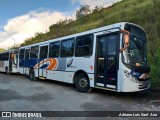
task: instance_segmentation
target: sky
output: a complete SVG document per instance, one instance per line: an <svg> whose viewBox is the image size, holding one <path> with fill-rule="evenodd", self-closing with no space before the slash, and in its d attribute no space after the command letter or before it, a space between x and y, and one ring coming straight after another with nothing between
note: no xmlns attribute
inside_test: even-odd
<svg viewBox="0 0 160 120"><path fill-rule="evenodd" d="M75 11L79 9L80 5L84 5L85 4L89 5L92 10L93 8L94 10L95 6L100 6L107 7L120 0L0 0L0 48L8 49L14 45L14 43L17 45L22 43L28 38L32 37L36 34L34 33L40 32L44 33L48 31L50 25L55 24L59 21L67 18L70 19L75 19Z"/></svg>

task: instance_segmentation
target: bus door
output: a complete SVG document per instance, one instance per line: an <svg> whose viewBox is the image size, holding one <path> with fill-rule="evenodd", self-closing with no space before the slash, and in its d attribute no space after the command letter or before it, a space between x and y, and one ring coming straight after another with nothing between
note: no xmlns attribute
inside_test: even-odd
<svg viewBox="0 0 160 120"><path fill-rule="evenodd" d="M117 33L112 33L114 34L97 35L97 57L96 59L97 63L96 67L97 67L96 73L96 77L95 86L105 88L116 90L117 88L117 81L118 63L118 54L119 56L118 47L118 42L119 34Z"/></svg>
<svg viewBox="0 0 160 120"><path fill-rule="evenodd" d="M40 63L38 68L39 72L38 70L39 77L46 77L47 74L46 71L47 73L46 69L48 65L47 61L46 63L45 60L48 56L48 45L43 45L45 46L40 46L40 51L39 58L41 62Z"/></svg>
<svg viewBox="0 0 160 120"><path fill-rule="evenodd" d="M23 73L24 74L28 75L29 73L28 68L31 68L29 67L30 59L29 61L30 48L26 48L25 50L25 54L23 55L25 55L24 60L24 65L23 70L24 68Z"/></svg>
<svg viewBox="0 0 160 120"><path fill-rule="evenodd" d="M24 59L25 49L20 49L19 52L19 59L18 63L19 65L18 66L20 67L18 68L20 73L23 74L24 74Z"/></svg>

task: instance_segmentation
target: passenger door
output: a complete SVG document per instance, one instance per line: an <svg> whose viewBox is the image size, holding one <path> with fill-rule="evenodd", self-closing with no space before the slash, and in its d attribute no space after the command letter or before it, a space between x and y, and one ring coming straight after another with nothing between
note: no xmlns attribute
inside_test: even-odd
<svg viewBox="0 0 160 120"><path fill-rule="evenodd" d="M116 90L117 86L117 81L118 63L118 57L119 53L118 48L118 41L119 35L118 33L115 33L106 35L105 34L101 35L97 35L97 59L96 57L97 65L97 69L95 86L97 86L112 89Z"/></svg>
<svg viewBox="0 0 160 120"><path fill-rule="evenodd" d="M46 73L47 63L46 64L45 60L48 56L48 45L44 45L46 46L40 46L40 53L39 58L41 62L40 61L39 68L39 77L46 77Z"/></svg>
<svg viewBox="0 0 160 120"><path fill-rule="evenodd" d="M28 68L30 68L29 64L30 62L29 58L30 48L26 48L25 50L25 54L23 55L25 55L24 60L24 74L28 75L29 73Z"/></svg>

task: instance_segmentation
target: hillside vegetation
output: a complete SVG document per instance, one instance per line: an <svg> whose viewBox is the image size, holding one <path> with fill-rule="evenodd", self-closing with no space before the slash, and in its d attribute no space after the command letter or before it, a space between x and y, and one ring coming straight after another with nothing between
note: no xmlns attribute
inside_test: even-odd
<svg viewBox="0 0 160 120"><path fill-rule="evenodd" d="M6 51L4 49L0 48L0 52Z"/></svg>
<svg viewBox="0 0 160 120"><path fill-rule="evenodd" d="M111 24L118 22L131 22L137 24L141 26L146 30L148 39L148 57L149 63L151 67L151 79L152 87L160 87L160 35L160 9L159 4L160 6L160 0L124 0L120 2L119 2L108 8L103 9L99 11L96 11L89 15L85 17L79 19L75 21L69 20L64 21L60 21L60 22L51 26L50 25L49 32L48 32L44 34L42 33L37 33L35 37L33 38L27 39L21 46L27 45L47 40L64 36L84 31L103 26Z"/></svg>

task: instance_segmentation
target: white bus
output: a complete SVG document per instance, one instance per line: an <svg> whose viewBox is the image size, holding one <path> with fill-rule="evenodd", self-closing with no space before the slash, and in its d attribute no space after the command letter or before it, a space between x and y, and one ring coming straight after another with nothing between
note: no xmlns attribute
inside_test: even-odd
<svg viewBox="0 0 160 120"><path fill-rule="evenodd" d="M122 22L124 23L118 23L84 32L68 36L34 44L26 46L19 48L19 62L18 71L22 74L29 75L30 80L34 80L35 78L55 80L58 81L74 84L79 92L88 92L92 88L96 88L103 89L120 92L132 92L144 90L149 88L150 86L149 76L150 68L147 64L147 54L146 50L147 45L146 34L142 28L137 25L130 23Z"/></svg>
<svg viewBox="0 0 160 120"><path fill-rule="evenodd" d="M18 50L16 49L11 49L13 50L8 50L0 53L0 72L6 72L8 74L13 73L17 73L18 72L17 68L18 56Z"/></svg>

